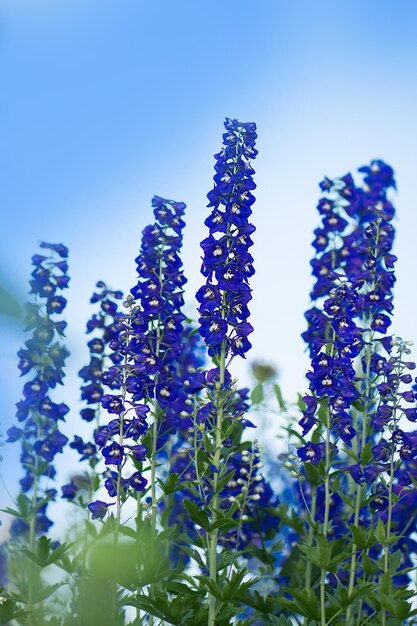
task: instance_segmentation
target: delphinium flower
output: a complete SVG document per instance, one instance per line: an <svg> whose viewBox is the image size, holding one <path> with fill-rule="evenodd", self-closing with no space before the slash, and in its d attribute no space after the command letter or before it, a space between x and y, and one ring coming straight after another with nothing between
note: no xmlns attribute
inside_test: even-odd
<svg viewBox="0 0 417 626"><path fill-rule="evenodd" d="M98 291L94 292L90 300L92 304L99 303L99 311L93 314L87 325L86 331L90 338L88 345L90 356L89 363L80 370L79 375L83 382L81 389L81 398L88 405L80 410L81 417L85 422L93 423L96 428L100 425L101 400L104 393L103 373L111 363L120 363L123 357L118 353L108 349L109 343L118 337L115 318L118 312L118 301L123 298L122 292L110 290L103 281L99 281L96 286ZM62 497L70 500L74 500L79 488L94 490L97 476L94 469L99 461L96 444L92 441L85 441L77 434L69 445L78 452L81 461L88 461L89 466L92 471L91 475L76 476L67 484L62 486ZM120 389L120 384L116 381L110 383L112 389Z"/></svg>
<svg viewBox="0 0 417 626"><path fill-rule="evenodd" d="M236 510L233 517L240 520L238 527L229 531L225 531L220 540L223 545L239 550L246 548L250 544L257 546L261 545L267 537L276 532L276 520L271 514L271 510L277 506L279 500L274 494L270 484L262 473L263 464L259 446L256 442L246 444L242 451L231 454L227 460L230 477L224 488L220 493L221 507L224 509L235 506Z"/></svg>
<svg viewBox="0 0 417 626"><path fill-rule="evenodd" d="M330 469L336 465L337 450L334 440L339 439L344 443L345 449L358 458L366 442L366 424L352 405L358 405L359 393L367 411L372 404L369 380L369 367L372 339L368 336L372 331L381 329L390 321L381 311L384 305L392 311L391 301L387 294L394 281L390 279L377 281L375 274L378 268L383 274L386 269L378 256L381 248L388 256L393 230L389 222L394 214L393 208L386 198L385 188L393 185L392 177L385 177L383 185L369 177L363 190L355 187L352 176L348 175L337 181L326 180L326 191L333 190L336 196L332 199L327 197L319 202L319 211L325 214L323 226L313 244L322 255L312 262L313 274L317 279L311 295L312 300L328 296L320 308L314 307L306 316L310 324L308 331L303 336L309 344L313 370L308 373L312 395L305 396L306 408L300 422L304 437L316 424L315 437L297 451L301 461L324 465L325 499L325 512L322 531L326 537L329 529L330 501ZM376 222L380 226L383 221L382 237L370 245L369 234ZM367 365L362 374L355 369L357 356L367 353ZM322 569L320 587L322 619L324 619L325 573ZM356 497L354 524L359 523L361 493L358 489ZM371 168L392 170L381 162L372 162ZM378 293L378 284L385 284L385 293ZM351 573L348 591L352 591L353 579ZM392 263L393 258L390 254L387 261ZM354 556L351 571L355 569ZM311 531L308 538L311 544L312 538ZM317 489L314 494L317 499Z"/></svg>
<svg viewBox="0 0 417 626"><path fill-rule="evenodd" d="M140 253L136 260L139 280L124 303L127 312L116 315L117 338L110 341L110 348L120 356L105 374L103 380L109 386L120 385L120 393L105 393L101 400L102 407L113 417L107 425L100 426L96 431L94 439L101 451L108 469L108 476L104 484L109 496L116 499L114 535L115 545L118 543L122 505L131 495L137 502L137 524L141 523L144 510L151 509L144 519L149 521L152 541L156 541L157 533L158 480L157 470L162 452L171 435L175 433L181 419L176 405L182 386L177 373L176 360L181 350L181 336L185 317L181 311L183 304L183 287L186 281L182 271L182 262L179 255L182 243L183 217L185 204L155 196L152 201L156 222L144 229ZM98 501L90 504L89 509L94 517L102 519L112 503ZM144 474L144 461L149 462L149 473ZM144 500L145 492L150 495ZM149 594L153 593L151 584Z"/></svg>
<svg viewBox="0 0 417 626"><path fill-rule="evenodd" d="M33 269L30 285L34 300L26 306L26 331L32 331L32 337L25 342L25 347L18 351L20 375L30 377L23 387L23 399L17 403L17 417L19 424L8 429L8 442L20 441L21 447L21 462L26 475L20 480L22 494L18 498L19 506L23 514L15 519L11 526L12 537L20 536L27 542L30 552L34 549L36 535L46 532L52 523L47 514L47 503L55 498L57 493L51 481L55 476L54 457L63 451L68 439L60 430L60 422L64 421L69 409L65 403L52 401L50 392L59 384L63 384L65 361L69 353L60 340L64 335L66 324L60 317L68 301L60 293L68 286L67 248L61 244L40 243L44 253L32 256ZM29 584L27 590L27 606L31 609L33 598L33 566L29 570Z"/></svg>
<svg viewBox="0 0 417 626"><path fill-rule="evenodd" d="M116 417L96 431L95 442L100 448L110 473L105 485L110 496L117 497L119 516L121 497L126 498L126 491L144 492L148 482L139 469L146 457L151 460L152 468L150 479L152 504L156 499L156 455L163 445L168 434L175 431L180 419L175 410L174 404L178 394L179 385L174 363L180 349L180 340L184 316L180 310L183 303L183 287L185 280L181 268L182 264L178 253L181 248L184 204L155 196L152 201L156 222L143 230L141 253L136 259L139 279L125 303L128 312L116 316L116 325L120 336L110 342L110 347L119 355L104 377L104 383L112 385L119 384L121 393L116 395L109 393L102 396L102 407ZM153 419L151 449L139 442L149 428L150 406ZM122 470L130 457L137 470L125 477Z"/></svg>
<svg viewBox="0 0 417 626"><path fill-rule="evenodd" d="M193 499L193 495L187 487L181 488L181 484L196 480L195 468L192 462L192 448L190 444L194 430L194 421L196 412L199 405L198 396L205 385L205 374L204 369L207 359L206 349L195 326L186 319L181 338L181 351L177 358L177 374L182 383L182 390L175 402L180 419L180 423L175 434L171 438L167 462L162 479L169 480L170 476L176 476L179 487L160 503L163 508L162 520L168 528L176 527L181 529L179 533L183 536L195 537L197 529L194 523L189 516L183 515L184 509L184 498ZM188 546L190 540L180 539L170 545L170 559L173 564L185 566L191 561L188 553L183 550L182 546Z"/></svg>
<svg viewBox="0 0 417 626"><path fill-rule="evenodd" d="M179 417L175 405L181 385L177 373L176 361L181 351L181 339L185 317L181 310L184 304L183 289L186 280L183 273L180 252L183 238L182 231L185 224L183 219L185 204L168 200L155 196L152 201L156 222L143 231L141 254L137 257L139 282L131 291L136 303L141 307L143 319L147 325L147 331L135 346L136 354L135 359L140 381L135 397L153 399L158 408L159 414L155 416L154 437L155 453L162 448L169 434L174 433L179 424Z"/></svg>
<svg viewBox="0 0 417 626"><path fill-rule="evenodd" d="M413 392L400 392L400 384L410 382L411 376L405 370L414 365L403 361L400 367L394 357L386 358L382 352L392 353L392 338L385 333L391 324L395 256L391 253L395 232L391 223L395 210L386 195L387 188L395 186L392 169L381 161L374 161L369 168L360 168L366 175L364 189L356 188L350 175L338 181L325 181L327 190L333 190L338 197L332 200L327 198L320 202L319 210L328 212L314 245L324 253L312 266L317 280L311 295L313 299L327 298L308 313L309 329L303 336L309 344L313 368L308 374L311 393L304 397L306 406L300 423L303 437L314 427L313 437L297 450L300 460L317 466L325 487L323 533L327 537L330 522L332 527L339 522L331 518L330 501L335 495L331 490L330 470L347 471L351 478L350 492L353 499L353 515L347 507L344 524L363 525L375 524L378 511L387 509L386 536L389 543L394 505L395 475L409 451L405 440L413 435L402 436L398 428L400 401L414 402ZM345 580L350 595L358 575L363 576L356 543L352 540L349 570L338 572L339 580ZM320 589L322 622L325 617L325 571L322 570ZM317 496L321 484L315 488L314 519L320 519L317 510ZM403 408L403 416L414 416L414 409ZM384 571L388 571L388 548L385 548ZM335 446L339 439L343 444L341 456ZM352 618L352 606L347 608L347 624ZM338 228L337 235L329 226L329 221ZM310 546L314 536L309 532ZM385 613L380 617L385 624ZM310 469L305 475L312 477ZM357 609L360 617L361 605Z"/></svg>
<svg viewBox="0 0 417 626"><path fill-rule="evenodd" d="M248 389L237 389L228 372L226 372L226 385L230 389L229 406L225 407L223 418L233 436L224 440L223 445L230 452L225 459L229 479L219 494L219 505L238 523L217 538L221 545L238 550L265 540L275 522L270 511L278 503L269 484L261 473L262 464L259 445L244 441L245 429L254 426L245 415L249 409ZM204 454L204 434L213 430L217 420L217 410L213 398L219 375L218 368L202 372L205 361L188 349L184 351L184 360L189 364L184 373L184 386L189 392L182 414L184 428L179 429L171 450L170 463L170 473L178 475L178 487L172 497L169 512L170 524L180 525L183 535L188 535L190 542L195 542L198 531L197 527L189 517L182 515L184 499L195 502L199 508L204 508L213 496L212 471L210 465L207 472L199 472L194 461L194 457ZM187 545L183 539L181 544L173 546L171 555L175 562L189 563L189 555L181 549L181 545ZM191 334L195 348L200 348L198 334ZM190 489L190 483L199 484L197 489ZM180 488L183 481L186 486ZM183 361L182 354L179 363Z"/></svg>
<svg viewBox="0 0 417 626"><path fill-rule="evenodd" d="M50 390L63 383L64 372L63 367L69 352L59 340L64 334L66 322L58 318L66 306L66 299L60 294L61 290L67 287L69 281L67 260L68 252L64 245L42 243L41 247L50 252L48 256L36 254L32 258L34 268L30 285L36 300L26 306L26 331L32 331L32 337L25 342L25 347L18 352L19 360L18 366L22 376L32 374L32 378L24 384L23 391L24 399L17 403L17 418L21 426L13 426L8 431L8 442L20 441L22 448L21 461L26 474L20 481L23 493L34 492L35 503L42 490L40 483L43 476L51 480L56 474L52 463L56 454L63 451L63 447L67 442L67 437L59 431L59 421L64 421L69 409L66 404L53 402L50 397ZM50 524L45 515L35 515L30 523L43 529Z"/></svg>
<svg viewBox="0 0 417 626"><path fill-rule="evenodd" d="M206 408L207 418L204 427L212 441L209 449L205 445L205 451L212 474L210 489L210 519L214 529L207 533L207 564L211 581L217 582L217 551L219 540L219 532L216 526L220 501L218 490L222 462L227 455L227 442L233 431L232 416L227 410L233 405L234 391L225 365L237 355L244 357L251 346L248 337L253 329L248 321L249 313L248 304L251 298L249 279L254 273L253 260L249 250L253 243L251 236L255 229L249 220L255 198L251 192L256 186L252 178L254 171L250 161L258 154L255 148L256 126L252 123L241 123L236 120L226 119L222 150L216 156L214 187L208 194L209 206L213 210L205 222L210 234L202 243L203 255L201 271L207 282L198 290L200 332L208 348L208 352L218 366L208 377L208 403ZM215 596L210 593L208 625L214 626L217 609ZM214 423L210 418L211 409L216 416Z"/></svg>
<svg viewBox="0 0 417 626"><path fill-rule="evenodd" d="M357 443L355 436L357 424L353 422L350 408L358 396L355 385L346 386L343 381L343 373L350 371L351 384L355 382L352 366L356 358L363 350L365 343L369 346L368 333L377 330L384 330L389 320L382 310L392 311L392 300L390 290L394 282L393 273L381 266L381 259L375 260L380 248L383 252L384 263L391 267L395 258L390 252L393 236L393 229L390 222L394 214L393 206L386 197L386 190L391 186L395 187L392 169L381 161L373 161L369 168L359 168L367 174L363 188L355 187L352 176L348 175L335 181L324 180L320 187L326 192L333 191L333 196L321 199L318 206L320 213L324 214L323 227L317 233L313 245L317 251L322 253L318 259L312 261L313 273L317 279L311 295L312 299L329 296L324 302L321 310L316 307L308 312L309 330L302 335L309 344L313 370L308 375L310 386L315 395L304 398L307 404L301 423L304 436L316 422L314 417L318 403L316 398L334 396L334 386L341 373L344 394L339 398L337 393L330 404L334 413L331 425L348 448ZM316 462L321 458L322 444L311 442L299 451L299 455ZM334 347L328 348L337 331L344 337L339 339L338 358L342 358L342 372L336 373L329 371L333 367ZM378 223L378 249L369 245L369 236L376 219ZM362 428L361 446L363 446L365 434ZM345 369L346 359L350 359L349 368ZM353 318L359 318L354 324Z"/></svg>
<svg viewBox="0 0 417 626"><path fill-rule="evenodd" d="M245 355L251 345L247 337L253 330L248 321L249 316L248 303L251 298L251 292L248 282L249 277L254 274L253 261L249 249L253 244L251 236L255 228L249 221L255 199L251 192L256 186L252 178L254 171L250 162L258 154L255 148L256 132L255 123L242 124L237 121L228 119L225 123L226 132L223 136L224 146L221 152L215 155L216 161L215 168L216 172L214 189L208 194L209 206L213 208L211 215L205 222L209 229L209 236L201 244L204 253L201 271L207 282L196 294L199 305L201 333L209 350L210 356L221 355L223 350L223 356Z"/></svg>
<svg viewBox="0 0 417 626"><path fill-rule="evenodd" d="M338 179L331 180L327 178L319 185L326 195L320 199L317 207L322 217L322 225L314 231L315 237L313 244L317 256L311 261L315 282L310 295L313 302L329 294L334 285L333 281L336 274L340 272L349 277L357 270L361 270L367 253L367 246L363 244L365 230L369 223L374 220L376 212L388 222L394 217L394 208L387 196L388 189L396 187L392 168L380 160L373 160L370 165L359 168L359 171L366 174L362 186L355 186L353 178L350 173ZM312 350L322 339L316 328L320 323L321 309L314 306L305 313L309 328L302 336Z"/></svg>
<svg viewBox="0 0 417 626"><path fill-rule="evenodd" d="M353 479L360 485L366 484L370 500L370 505L376 519L381 519L386 525L386 541L390 543L391 549L399 549L409 558L410 554L416 553L412 535L416 528L417 513L415 480L417 476L415 464L416 456L417 430L409 427L417 421L416 392L409 386L413 379L409 371L415 369L415 363L408 360L410 342L393 336L389 350L389 359L378 354L378 372L372 374L372 381L378 392L371 416L371 453L367 464L359 463L354 466ZM385 544L384 555L384 572L388 572L390 552ZM393 543L393 536L398 536L398 544Z"/></svg>

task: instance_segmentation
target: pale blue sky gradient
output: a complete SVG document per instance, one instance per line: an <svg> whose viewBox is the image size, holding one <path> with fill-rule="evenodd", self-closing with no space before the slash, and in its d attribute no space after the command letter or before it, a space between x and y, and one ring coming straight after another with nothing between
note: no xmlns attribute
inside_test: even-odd
<svg viewBox="0 0 417 626"><path fill-rule="evenodd" d="M68 292L68 343L73 355L69 361L68 394L60 390L59 397L74 406L66 432L77 430L77 372L87 359L83 330L91 309L87 303L96 280L103 279L114 287L128 290L135 281L134 258L138 252L141 230L152 218L150 199L155 194L187 202L184 256L190 306L201 281L199 271L200 241L205 237L206 193L212 188L213 154L220 149L225 116L257 122L259 156L255 163L257 188L253 219L257 227L253 252L257 272L253 279L252 322L254 326L252 358L265 358L278 366L284 391L290 397L306 389L304 375L309 363L299 334L304 330L303 313L308 303L312 231L317 225L317 184L322 177L342 175L375 158L383 158L396 169L399 192L396 202L398 210L396 316L393 330L404 338L417 340L416 309L417 227L416 192L417 170L417 4L412 0L397 2L378 0L210 0L143 1L139 0L3 0L0 9L0 70L3 82L0 103L0 204L3 217L0 267L18 293L25 291L30 270L30 258L41 240L64 243L70 247L71 288ZM10 393L3 400L2 431L11 425L21 383L15 378L18 337L4 330L1 374ZM241 363L234 369L247 382L246 365Z"/></svg>

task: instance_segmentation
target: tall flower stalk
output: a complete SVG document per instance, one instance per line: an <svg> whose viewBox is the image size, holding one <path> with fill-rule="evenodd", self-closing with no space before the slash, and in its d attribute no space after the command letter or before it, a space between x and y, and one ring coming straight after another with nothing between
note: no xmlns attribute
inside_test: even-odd
<svg viewBox="0 0 417 626"><path fill-rule="evenodd" d="M225 392L227 361L237 355L244 356L250 347L248 336L253 330L248 322L249 312L247 305L251 297L248 279L254 272L253 259L248 250L253 243L250 236L255 229L248 221L252 211L251 207L255 199L251 192L255 187L251 162L257 153L255 148L256 128L253 123L240 123L236 120L227 119L225 123L226 132L223 136L224 147L216 156L215 187L207 196L212 212L205 222L209 229L209 236L201 244L204 253L201 271L207 282L198 292L200 332L218 368L214 393L214 403L216 411L216 420L212 430L213 444L211 467L213 471L211 509L211 530L208 534L207 559L210 580L216 584L217 578L218 520L220 467L224 435L224 413L227 396ZM209 601L208 626L214 626L216 619L216 597L210 592Z"/></svg>
<svg viewBox="0 0 417 626"><path fill-rule="evenodd" d="M306 475L324 483L324 519L322 529L324 540L318 537L317 549L323 551L327 545L328 522L339 524L337 520L329 520L330 498L336 495L329 476L331 471L338 486L345 471L349 478L353 502L351 519L345 518L341 525L351 524L352 536L348 570L339 575L339 580L345 580L349 597L354 597L354 586L362 574L360 558L364 551L364 542L360 528L366 525L366 516L371 515L371 528L376 526L375 511L388 509L385 536L379 535L383 546L384 575L388 572L389 551L395 477L401 465L394 445L384 438L398 429L397 407L401 397L414 402L413 392L401 392L399 385L411 381L411 376L396 371L393 356L388 361L379 351L392 352L392 338L384 335L390 325L393 306L391 292L395 279L393 268L396 258L391 251L394 235L391 223L395 210L386 195L386 189L395 185L391 168L381 161L373 161L369 167L359 168L365 175L363 188L356 187L350 174L334 182L326 178L321 185L322 189L333 194L320 200L318 209L323 216L323 228L317 229L313 244L320 256L311 262L316 280L311 296L313 300L327 299L306 313L310 328L303 336L309 344L313 368L307 375L310 382L310 394L304 397L305 409L300 423L303 437L313 429L312 439L299 448L298 456L305 465ZM325 580L329 562L320 557L322 563L320 581L320 618L322 626L328 621ZM362 622L363 601L352 601L346 608L346 626ZM306 553L311 554L311 531ZM381 613L381 621L385 624L385 607ZM375 552L367 548L367 558ZM414 408L407 413L413 420ZM398 442L403 440L400 432L396 437ZM383 376L388 376L387 382L380 381ZM316 464L317 472L310 469ZM307 569L309 579L312 571Z"/></svg>
<svg viewBox="0 0 417 626"><path fill-rule="evenodd" d="M102 450L105 464L115 466L105 484L109 495L116 498L115 539L117 544L123 503L135 491L138 502L138 515L143 510L139 503L142 493L149 490L149 498L151 533L154 542L157 530L157 509L159 500L157 467L158 459L171 434L175 433L180 421L176 406L180 385L176 363L181 350L181 337L185 316L181 313L184 280L179 253L182 242L184 204L155 196L152 201L156 222L144 229L140 254L137 258L138 282L124 304L128 312L116 316L116 324L120 335L109 344L119 357L105 375L105 384L120 385L120 395L106 394L102 397L102 405L109 413L119 416L106 426L101 426L96 432L95 441ZM98 501L89 505L94 517L104 517L111 503ZM147 459L150 464L149 476L143 474L143 463ZM128 479L125 475L124 467L136 469ZM155 589L151 584L150 593ZM149 417L152 421L149 429Z"/></svg>
<svg viewBox="0 0 417 626"><path fill-rule="evenodd" d="M64 403L55 403L49 394L58 384L63 385L65 359L70 354L61 341L67 323L59 317L68 303L60 292L68 286L68 249L61 244L40 243L45 253L32 256L33 269L30 285L34 300L26 306L26 331L32 331L32 335L18 353L21 376L32 374L32 379L25 383L23 389L24 399L17 403L17 418L22 427L13 426L8 431L8 442L21 442L21 461L26 475L19 481L22 492L18 499L18 509L11 527L11 535L26 543L29 556L34 554L37 537L48 530L52 523L46 514L48 503L55 499L57 492L49 483L55 476L54 457L62 451L69 439L59 430L59 422L64 420L70 408ZM30 559L27 570L28 577L23 594L26 598L26 606L31 621L35 601L36 567Z"/></svg>

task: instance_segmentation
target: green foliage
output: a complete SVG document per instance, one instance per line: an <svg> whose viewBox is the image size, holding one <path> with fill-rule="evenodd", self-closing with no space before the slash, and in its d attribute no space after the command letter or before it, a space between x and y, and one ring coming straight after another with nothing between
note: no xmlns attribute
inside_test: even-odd
<svg viewBox="0 0 417 626"><path fill-rule="evenodd" d="M253 389L251 393L251 400L253 404L260 404L263 402L264 398L264 391L263 386L261 382L259 382Z"/></svg>
<svg viewBox="0 0 417 626"><path fill-rule="evenodd" d="M283 397L281 389L279 385L277 384L273 384L273 390L274 392L280 408L283 412L287 410L287 405Z"/></svg>

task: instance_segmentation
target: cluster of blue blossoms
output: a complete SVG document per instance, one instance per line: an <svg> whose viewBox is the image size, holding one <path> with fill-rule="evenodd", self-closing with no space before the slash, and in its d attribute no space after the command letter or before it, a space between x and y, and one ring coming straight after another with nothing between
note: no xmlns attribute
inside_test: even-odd
<svg viewBox="0 0 417 626"><path fill-rule="evenodd" d="M268 530L271 517L266 514L261 522L261 513L272 506L272 489L260 472L262 465L258 448L251 443L243 444L244 428L255 426L244 416L249 409L247 389L237 389L227 368L223 372L221 363L238 355L244 357L251 346L247 336L254 330L248 321L249 315L248 304L252 297L248 279L254 274L253 261L249 249L253 244L251 237L256 228L249 222L255 198L251 192L256 186L252 178L254 173L251 162L256 156L255 142L257 137L255 124L226 119L222 150L216 156L214 187L208 194L209 206L213 208L211 214L205 221L210 234L201 244L203 255L201 271L207 282L198 291L200 333L208 350L208 354L217 360L218 366L195 377L188 385L195 391L205 391L194 403L194 423L190 423L190 430L194 438L183 442L178 450L173 468L186 476L186 480L197 481L196 468L190 461L199 450L204 451L204 433L216 431L218 410L221 404L224 432L229 434L222 439L222 456L229 478L218 494L220 508L229 510L234 507L234 518L240 520L239 527L220 534L219 541L223 545L240 549L252 541L258 541ZM198 495L186 489L181 495L194 500L201 508L214 497L212 474L219 470L212 465L208 474L199 477L200 491ZM236 447L242 448L241 452L230 452ZM188 532L196 530L189 524Z"/></svg>
<svg viewBox="0 0 417 626"><path fill-rule="evenodd" d="M81 419L91 425L91 437L75 436L69 446L90 469L82 474L74 470L70 483L62 486L62 497L84 508L87 495L89 514L85 532L100 537L90 519L103 520L113 505L115 513L101 535L114 531L114 546L121 550L119 532L136 540L145 525L155 545L169 537L170 580L166 597L180 606L185 585L174 579L191 581L193 559L200 575L189 604L208 596L208 623L217 624L228 601L248 606L234 618L252 616L250 607L287 624L305 605L290 603L305 592L295 586L304 578L307 604L320 589L321 624L329 624L342 610L343 593L348 590L347 624L359 605L357 624L363 614L376 615L380 607L353 593L355 583L385 588L383 578L393 577L394 584L406 587L417 555L417 440L417 379L410 374L417 366L409 359L410 343L387 333L392 323L395 256L393 251L395 210L389 195L396 185L392 168L379 159L359 169L363 179L358 187L351 174L319 183L323 195L317 204L322 223L314 232L312 307L305 314L308 326L303 336L310 354L309 391L304 395L299 430L296 454L284 455L297 481L289 502L298 512L283 507L265 476L259 442L246 440L247 429L256 427L248 418L250 390L238 388L229 368L235 356L245 358L250 348L250 278L255 272L250 251L255 226L250 223L253 203L256 125L226 118L222 150L216 155L214 186L209 195L208 236L201 242L204 284L197 292L199 324L196 328L183 312L185 279L181 257L185 204L155 196L152 200L154 222L143 230L137 265L138 280L126 298L100 280L90 302L100 308L87 323L89 361L81 370ZM68 250L61 244L40 244L45 254L34 255L31 288L34 299L26 308L26 330L33 333L18 354L21 374L28 377L17 410L18 425L8 429L8 442L20 442L24 471L11 534L31 559L26 608L33 609L34 566L50 566L43 552L59 545L34 537L49 530L48 503L56 498L54 458L70 441L59 429L70 408L52 399L51 390L63 384L65 360L70 353L61 342L67 324L60 317L68 303L60 292L68 287ZM140 567L134 563L134 582L124 585L124 573L102 581L117 614L125 600L141 611L154 610L165 584L155 580L138 585ZM242 561L253 556L271 588L287 580L288 590L278 591L272 604L243 580L247 570ZM82 584L91 582L87 538L73 560L65 558L67 546L62 546L58 564ZM136 506L136 530L123 523L120 510L127 499ZM0 545L0 586L5 582L6 549ZM336 547L340 553L323 565L325 551ZM329 590L334 585L341 609L333 607ZM392 550L400 550L402 561L389 559ZM357 538L365 529L366 553ZM107 491L106 501L95 499L102 487ZM310 605L303 621L310 622Z"/></svg>
<svg viewBox="0 0 417 626"><path fill-rule="evenodd" d="M251 192L256 186L252 178L254 171L250 162L258 154L255 148L256 126L252 123L243 124L235 120L227 119L225 124L226 132L223 136L224 146L220 153L216 154L215 177L215 186L208 195L209 207L213 207L212 213L205 222L209 229L209 236L201 244L204 254L201 271L206 278L206 284L198 291L196 296L199 303L200 320L200 331L208 348L210 356L220 355L222 343L226 341L226 354L244 356L251 346L247 336L254 330L247 320L249 316L248 303L251 298L251 291L248 284L248 278L254 274L253 259L248 250L253 244L251 237L256 228L248 222L255 199Z"/></svg>
<svg viewBox="0 0 417 626"><path fill-rule="evenodd" d="M63 383L64 373L64 364L69 352L60 341L64 334L66 322L58 318L65 308L67 301L61 294L62 290L68 287L68 249L61 244L41 243L41 247L48 253L33 256L32 261L34 268L30 282L31 292L35 296L35 300L26 306L26 331L32 331L32 337L25 342L25 347L18 352L19 362L18 366L22 376L32 374L32 378L23 385L23 399L17 403L17 418L21 426L13 426L7 432L9 442L21 441L21 462L26 474L19 482L23 493L34 492L35 502L43 501L42 505L36 508L34 529L38 533L45 532L52 523L46 514L47 502L56 496L56 490L49 487L45 490L45 486L55 477L54 459L57 453L61 453L69 439L59 431L59 422L64 421L69 408L66 404L54 402L50 396L50 390ZM17 518L12 522L11 535L18 535L29 530L29 523L22 518Z"/></svg>
<svg viewBox="0 0 417 626"><path fill-rule="evenodd" d="M312 370L307 374L313 394L304 397L307 407L300 423L303 429L303 435L307 434L316 423L315 413L322 397L328 398L332 414L332 426L340 439L348 446L356 433L348 410L359 397L360 388L354 366L355 360L367 345L373 363L378 360L376 348L383 345L390 351L391 338L375 337L375 333L385 333L391 321L389 316L393 310L391 290L396 278L392 269L395 258L391 251L394 233L391 222L395 210L386 197L386 189L394 185L392 169L381 161L374 161L369 167L359 169L367 173L364 188L356 188L350 174L334 182L327 179L321 184L328 192L333 191L334 198L321 199L317 208L323 216L323 227L316 231L316 238L323 238L327 242L319 258L311 261L316 282L311 295L312 299L323 298L322 309L315 307L305 314L310 326L303 336L308 344L312 358ZM323 457L323 445L311 443L299 451L299 456L317 463Z"/></svg>
<svg viewBox="0 0 417 626"><path fill-rule="evenodd" d="M416 501L415 489L408 487L416 477L415 450L416 433L403 428L404 421L417 422L416 389L405 387L413 382L410 371L416 366L405 358L409 351L406 342L386 334L390 326L393 307L392 291L395 281L394 266L396 258L392 253L395 232L392 222L395 211L387 196L388 189L395 186L392 169L382 161L373 161L358 171L365 173L363 187L355 187L351 174L333 181L326 178L320 185L326 196L319 201L318 208L322 217L322 227L316 230L313 244L319 256L312 261L313 274L316 280L311 294L312 300L321 300L321 307L316 306L307 312L308 329L303 335L312 356L311 369L306 376L310 382L310 393L303 397L306 407L300 423L303 437L314 427L316 435L298 450L299 460L317 465L325 460L324 424L319 410L328 412L332 436L329 441L331 463L340 468L369 494L369 504L361 507L359 521L365 525L371 514L386 521L390 490L396 494L391 513L393 528L400 529L404 514L404 501ZM332 532L342 531L346 523L344 507L336 493L332 493ZM406 524L407 532L398 544L407 563L416 546L410 536L416 528L415 514ZM342 441L346 450L339 451L337 444ZM308 497L308 484L303 488ZM317 493L322 500L325 493ZM350 450L348 458L343 454Z"/></svg>
<svg viewBox="0 0 417 626"><path fill-rule="evenodd" d="M79 375L84 383L81 387L81 398L88 406L80 410L81 419L89 423L93 422L97 428L100 424L101 401L104 394L105 374L109 363L120 363L123 357L116 352L109 352L108 348L110 341L117 339L118 335L115 318L118 313L118 303L123 297L123 292L110 290L103 281L99 281L96 285L98 291L94 292L90 300L90 304L100 304L99 311L88 320L86 330L87 335L95 334L93 338L87 343L90 354L90 362L79 371ZM97 447L93 441L85 441L79 435L75 435L69 446L78 452L81 461L88 461L90 468L94 469L99 461ZM73 500L80 488L94 488L94 474L89 477L83 476L76 476L67 484L62 486L62 497ZM112 389L117 389L121 386L116 382L108 382Z"/></svg>
<svg viewBox="0 0 417 626"><path fill-rule="evenodd" d="M105 393L101 400L102 407L117 417L97 429L94 438L103 455L105 464L121 469L130 458L136 470L127 478L112 469L104 484L110 496L116 496L118 480L124 492L129 487L136 491L145 491L148 482L141 472L142 462L151 455L146 446L139 442L149 429L148 418L153 405L153 418L156 428L156 452L161 451L168 437L174 433L180 422L180 415L185 394L181 397L176 361L181 349L181 338L185 317L182 313L184 277L179 253L182 243L184 203L168 200L155 196L152 201L156 222L143 230L141 251L136 260L139 279L125 303L128 312L116 315L115 320L118 336L109 342L109 347L114 351L113 364L104 375L104 382L112 388L120 388L121 394ZM94 517L104 517L108 505L100 501L89 506Z"/></svg>

